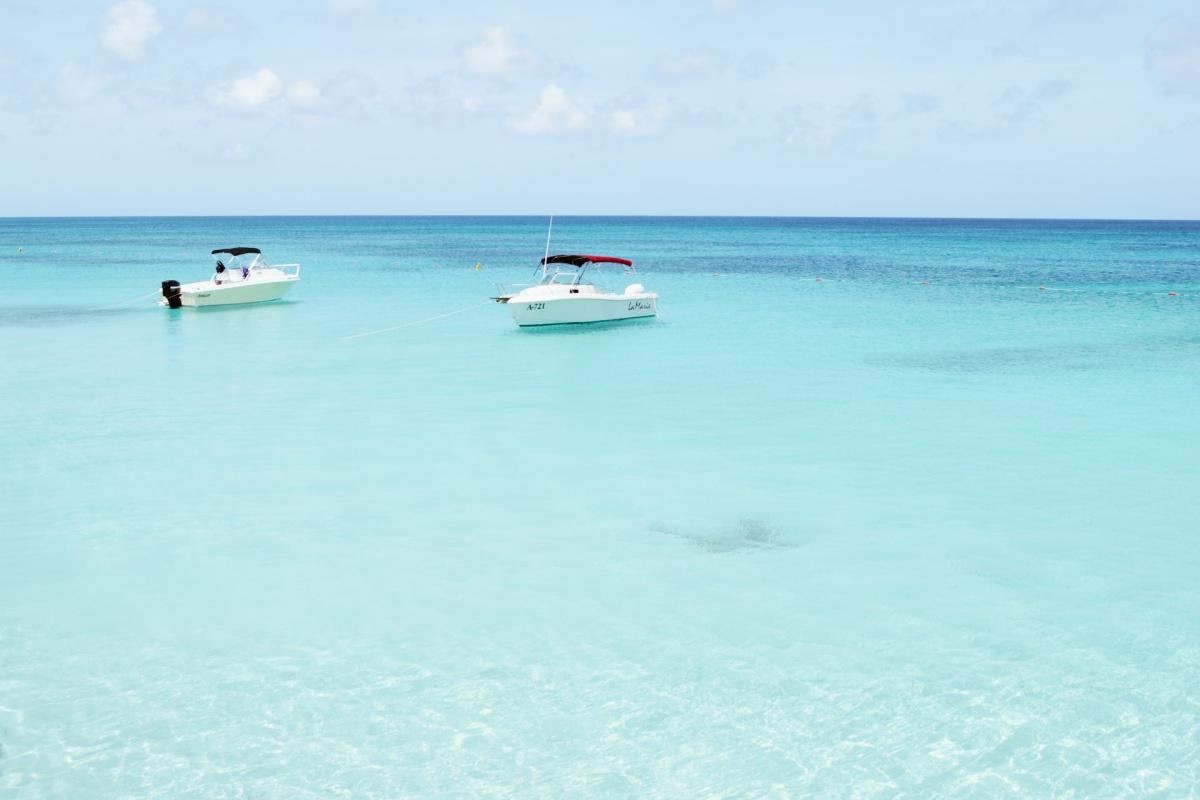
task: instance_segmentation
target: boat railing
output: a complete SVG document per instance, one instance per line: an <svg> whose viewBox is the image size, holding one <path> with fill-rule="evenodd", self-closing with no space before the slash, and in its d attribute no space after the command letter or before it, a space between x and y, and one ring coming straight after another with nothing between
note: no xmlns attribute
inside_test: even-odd
<svg viewBox="0 0 1200 800"><path fill-rule="evenodd" d="M301 265L297 263L292 263L290 264L273 264L265 265L266 268L275 269L284 272L285 276L299 278Z"/></svg>
<svg viewBox="0 0 1200 800"><path fill-rule="evenodd" d="M521 283L496 283L497 292L502 296L512 295L522 290L539 284Z"/></svg>

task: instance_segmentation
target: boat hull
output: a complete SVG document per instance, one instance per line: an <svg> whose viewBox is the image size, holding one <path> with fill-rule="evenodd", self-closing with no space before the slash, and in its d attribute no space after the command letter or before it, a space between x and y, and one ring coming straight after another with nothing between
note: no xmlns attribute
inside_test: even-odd
<svg viewBox="0 0 1200 800"><path fill-rule="evenodd" d="M281 299L293 286L298 280L291 277L279 280L251 281L219 285L206 284L198 286L194 284L181 287L180 297L183 307L204 307L246 304L268 302Z"/></svg>
<svg viewBox="0 0 1200 800"><path fill-rule="evenodd" d="M507 303L515 323L521 327L532 327L549 325L580 324L635 319L655 316L657 312L657 295L646 294L637 296L587 297L577 297L557 299L523 299L517 296L510 298Z"/></svg>

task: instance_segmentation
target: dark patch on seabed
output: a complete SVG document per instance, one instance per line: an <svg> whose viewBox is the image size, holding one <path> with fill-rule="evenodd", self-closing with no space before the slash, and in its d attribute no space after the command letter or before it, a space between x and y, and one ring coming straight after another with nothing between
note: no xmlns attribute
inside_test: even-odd
<svg viewBox="0 0 1200 800"><path fill-rule="evenodd" d="M731 524L710 528L685 528L656 524L650 526L650 530L680 539L711 553L748 552L795 547L797 543L773 525L762 520L747 518L742 518Z"/></svg>
<svg viewBox="0 0 1200 800"><path fill-rule="evenodd" d="M63 324L84 319L96 319L116 317L138 310L137 308L94 308L74 306L22 306L19 307L0 308L0 327L10 326L47 325Z"/></svg>
<svg viewBox="0 0 1200 800"><path fill-rule="evenodd" d="M872 363L923 371L971 373L990 372L1033 367L1053 367L1063 369L1090 369L1134 359L1143 360L1158 353L1177 355L1180 350L1194 351L1200 344L1200 337L1189 334L1175 337L1144 338L1118 343L1094 344L1066 344L1050 347L998 347L973 350L932 352L908 356L870 359Z"/></svg>
<svg viewBox="0 0 1200 800"><path fill-rule="evenodd" d="M1032 366L1053 366L1067 368L1089 368L1104 353L1097 348L1064 346L1060 348L990 348L968 351L937 352L879 360L886 364L923 371L948 372L988 372Z"/></svg>

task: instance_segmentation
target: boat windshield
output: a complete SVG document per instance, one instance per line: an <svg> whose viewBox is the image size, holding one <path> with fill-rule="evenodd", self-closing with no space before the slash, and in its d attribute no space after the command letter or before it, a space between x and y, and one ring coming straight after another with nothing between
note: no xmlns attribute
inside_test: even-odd
<svg viewBox="0 0 1200 800"><path fill-rule="evenodd" d="M553 272L547 272L540 282L544 285L584 285L601 287L601 285L589 278L594 275L607 276L610 280L613 274L610 262L586 262L578 266L566 269L557 269ZM630 275L634 274L633 266L629 265L620 265L625 275ZM602 265L607 269L601 269Z"/></svg>
<svg viewBox="0 0 1200 800"><path fill-rule="evenodd" d="M546 285L554 284L559 285L592 285L592 281L585 279L583 270L569 272L559 271L548 274L542 283Z"/></svg>
<svg viewBox="0 0 1200 800"><path fill-rule="evenodd" d="M249 269L259 268L265 266L261 254L255 253L250 253L239 255L231 255L228 253L217 253L213 255L217 263L222 264L229 270L236 271L240 271L244 268Z"/></svg>

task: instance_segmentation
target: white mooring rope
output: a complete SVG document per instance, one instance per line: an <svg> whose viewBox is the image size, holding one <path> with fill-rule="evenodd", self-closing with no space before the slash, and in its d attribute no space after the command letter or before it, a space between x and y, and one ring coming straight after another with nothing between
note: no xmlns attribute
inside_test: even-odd
<svg viewBox="0 0 1200 800"><path fill-rule="evenodd" d="M444 313L423 319L413 321L382 329L348 335L339 337L339 341L343 341L375 335L393 331L429 322L446 317L466 312L495 302L490 300L481 303Z"/></svg>
<svg viewBox="0 0 1200 800"><path fill-rule="evenodd" d="M98 308L95 310L102 311L111 310L119 308L143 301L155 296L161 296L161 290L156 290L156 291L116 304Z"/></svg>

